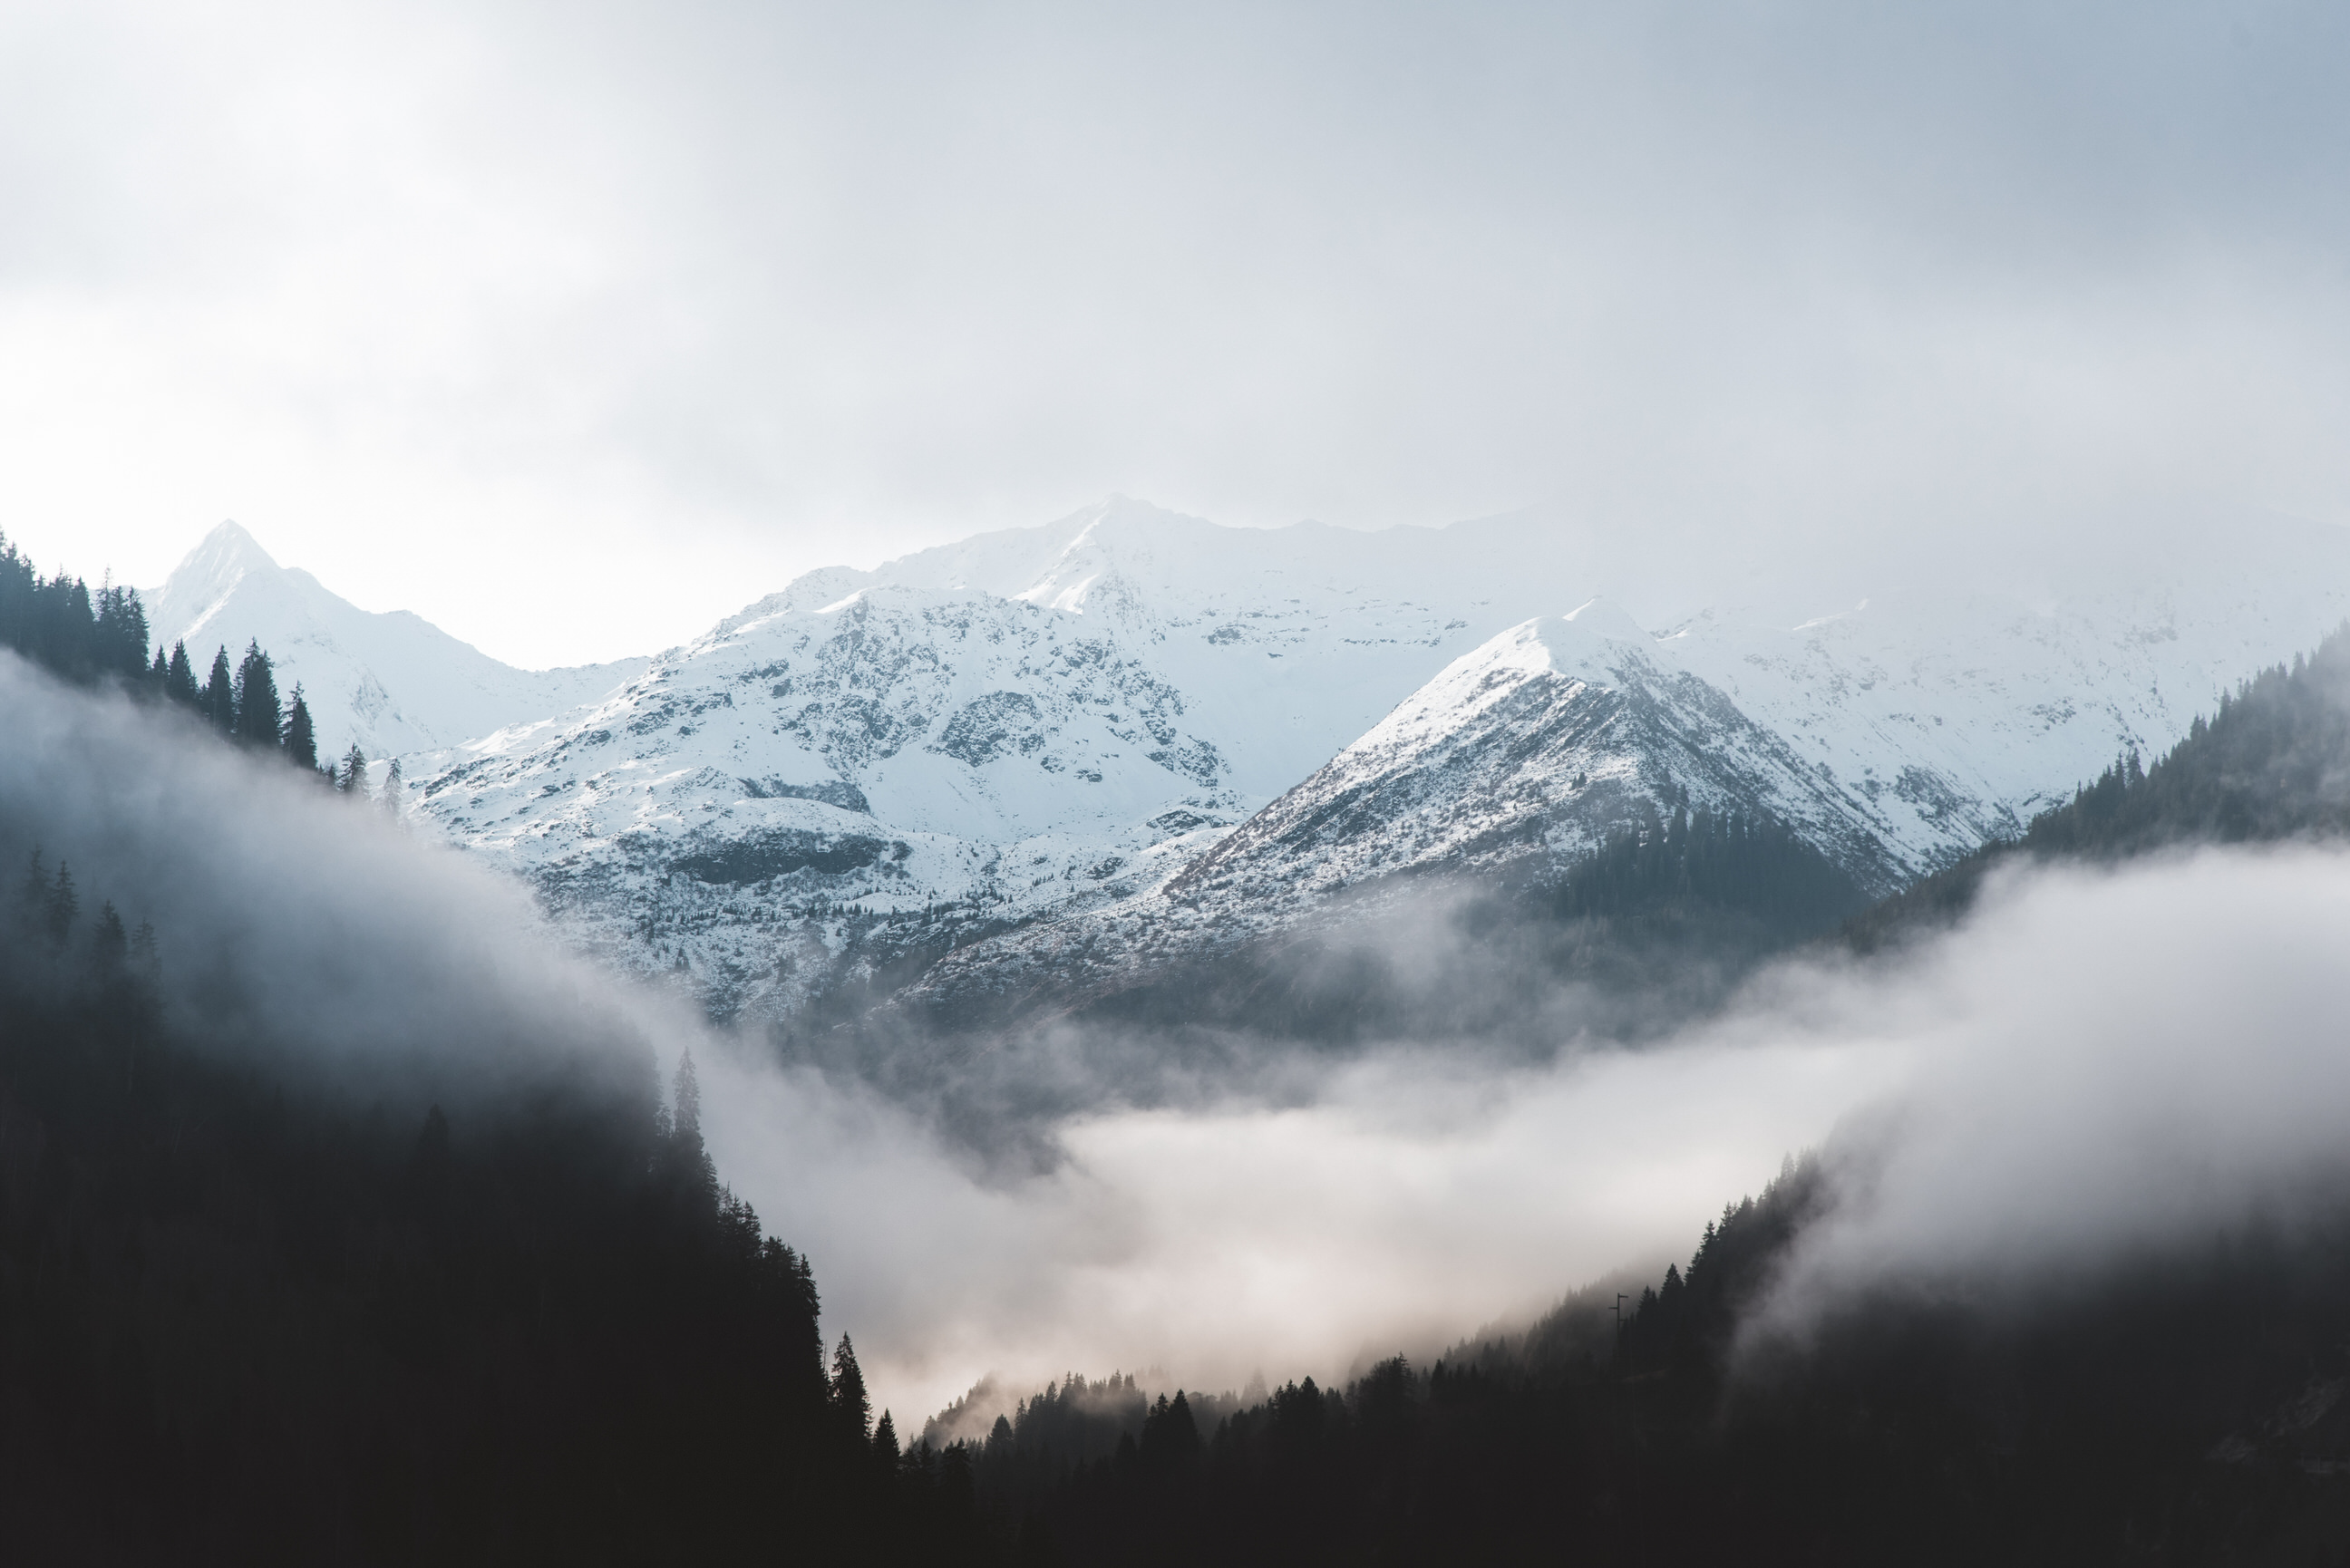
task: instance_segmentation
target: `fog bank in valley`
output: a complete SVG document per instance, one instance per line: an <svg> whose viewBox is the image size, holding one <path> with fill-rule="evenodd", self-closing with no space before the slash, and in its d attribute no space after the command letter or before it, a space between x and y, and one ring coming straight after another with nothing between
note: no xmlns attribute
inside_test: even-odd
<svg viewBox="0 0 2350 1568"><path fill-rule="evenodd" d="M1831 1213L1801 1245L1762 1326L1784 1334L1851 1291L1902 1280L1984 1295L2203 1239L2220 1228L2339 1190L2349 1132L2350 859L2326 849L2206 853L2114 871L2038 871L2000 880L1964 928L1875 965L1812 958L1766 972L1726 1016L1652 1049L1572 1051L1544 1067L1409 1045L1327 1067L1315 1092L1285 1101L1097 1113L1061 1129L1067 1162L1049 1174L993 1186L967 1179L941 1154L928 1181L909 1173L912 1130L858 1140L779 1079L735 1094L719 1132L731 1171L831 1264L832 1304L858 1323L890 1397L935 1404L992 1370L1014 1391L1066 1371L1159 1366L1169 1382L1237 1388L1252 1375L1339 1376L1368 1354L1429 1351L1496 1316L1522 1315L1612 1266L1687 1257L1708 1217L1770 1179L1786 1154L1819 1147L1831 1173ZM818 1159L809 1140L842 1138Z"/></svg>
<svg viewBox="0 0 2350 1568"><path fill-rule="evenodd" d="M1794 1333L1838 1293L1894 1281L1988 1294L2297 1208L2339 1189L2350 1139L2350 857L2318 848L2199 854L2111 872L2035 872L1996 883L1966 927L1888 961L1787 962L1762 975L1715 1022L1637 1051L1586 1042L1548 1062L1409 1042L1340 1057L1301 1050L1275 1096L1205 1086L1179 1103L1099 1105L1051 1128L1058 1158L1038 1168L990 1167L908 1110L712 1032L671 1001L628 989L552 944L522 891L296 775L120 700L68 691L0 657L0 852L71 862L88 918L102 898L157 928L167 1006L209 1046L395 1092L401 1078L494 1088L523 1064L639 1075L691 1047L703 1064L705 1126L722 1174L815 1266L830 1333L853 1332L879 1398L912 1422L991 1372L1016 1389L1070 1370L1152 1369L1193 1386L1343 1375L1365 1355L1430 1350L1618 1266L1688 1256L1707 1217L1769 1179L1788 1152L1823 1147L1835 1204L1799 1247L1762 1328Z"/></svg>

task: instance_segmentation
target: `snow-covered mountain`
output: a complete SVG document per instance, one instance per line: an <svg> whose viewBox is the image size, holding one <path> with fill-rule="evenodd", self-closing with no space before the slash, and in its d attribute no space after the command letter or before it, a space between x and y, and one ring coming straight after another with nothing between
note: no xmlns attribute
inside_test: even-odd
<svg viewBox="0 0 2350 1568"><path fill-rule="evenodd" d="M410 612L367 613L330 592L306 571L280 566L238 524L224 521L177 566L161 587L143 593L152 633L164 647L184 640L200 681L214 650L225 646L233 662L252 639L272 654L282 692L289 698L297 680L313 716L322 757L339 755L355 742L370 758L449 747L510 725L546 717L602 695L646 668L645 659L539 671L520 670L488 657Z"/></svg>
<svg viewBox="0 0 2350 1568"><path fill-rule="evenodd" d="M1663 557L1640 538L1535 512L1436 530L1232 529L1118 500L1044 527L995 532L866 571L816 571L651 665L589 709L492 734L425 784L419 807L456 840L529 877L575 931L629 966L682 972L719 1007L784 1012L856 978L972 980L988 971L1153 952L1184 929L1231 930L1303 918L1330 894L1402 871L1492 867L1536 848L1563 856L1672 788L1780 815L1870 888L1888 887L2007 830L2127 748L2166 747L2227 683L2314 643L2350 613L2350 534L2264 518L2148 540L2130 563L2039 550L2025 566L1990 556L1905 574L1845 560L1833 584L1773 562Z"/></svg>
<svg viewBox="0 0 2350 1568"><path fill-rule="evenodd" d="M1500 870L1533 857L1563 861L1596 847L1610 827L1638 819L1656 802L1686 795L1691 808L1772 815L1825 848L1873 894L1889 892L1908 879L1911 866L1890 846L1898 826L1742 711L1609 601L1596 598L1563 617L1540 617L1507 629L1448 666L1364 735L1170 880L1170 896L1191 898L1224 889L1262 919L1341 888L1429 867Z"/></svg>

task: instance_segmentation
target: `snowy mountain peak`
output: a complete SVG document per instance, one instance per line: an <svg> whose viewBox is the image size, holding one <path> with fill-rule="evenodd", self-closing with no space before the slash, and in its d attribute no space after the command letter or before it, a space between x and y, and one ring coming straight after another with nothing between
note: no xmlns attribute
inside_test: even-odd
<svg viewBox="0 0 2350 1568"><path fill-rule="evenodd" d="M208 534L183 563L182 569L236 571L276 568L278 564L250 533L233 519L224 519Z"/></svg>
<svg viewBox="0 0 2350 1568"><path fill-rule="evenodd" d="M155 639L164 648L183 640L200 671L216 646L234 654L255 640L275 659L280 690L290 695L298 682L314 720L321 756L337 756L354 743L371 757L443 749L506 726L546 717L600 695L644 669L645 659L547 671L525 671L502 664L409 612L369 613L333 594L307 572L280 566L244 528L232 521L220 524L182 560L161 587L143 593Z"/></svg>
<svg viewBox="0 0 2350 1568"><path fill-rule="evenodd" d="M274 578L282 569L253 535L233 520L224 520L211 531L174 570L163 587L146 596L153 623L165 642L185 639L193 647L231 595L247 578Z"/></svg>
<svg viewBox="0 0 2350 1568"><path fill-rule="evenodd" d="M1614 602L1595 597L1567 614L1531 618L1500 632L1449 664L1336 758L1333 766L1415 750L1460 732L1490 711L1513 701L1527 682L1539 680L1604 689L1661 679L1658 644Z"/></svg>

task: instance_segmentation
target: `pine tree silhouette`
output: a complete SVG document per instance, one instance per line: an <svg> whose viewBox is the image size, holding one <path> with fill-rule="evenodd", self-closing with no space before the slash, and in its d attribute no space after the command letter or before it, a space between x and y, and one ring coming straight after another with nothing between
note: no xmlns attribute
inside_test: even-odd
<svg viewBox="0 0 2350 1568"><path fill-rule="evenodd" d="M257 749L277 749L283 742L283 711L275 682L272 660L254 639L240 663L234 678L235 732L238 739Z"/></svg>
<svg viewBox="0 0 2350 1568"><path fill-rule="evenodd" d="M202 710L214 729L224 736L234 737L237 728L234 675L224 646L217 650L201 701Z"/></svg>
<svg viewBox="0 0 2350 1568"><path fill-rule="evenodd" d="M45 923L49 940L61 949L67 941L78 909L78 902L74 881L68 865L61 859L45 901Z"/></svg>
<svg viewBox="0 0 2350 1568"><path fill-rule="evenodd" d="M203 699L196 681L183 641L175 641L172 649L166 675L162 686L163 694L168 700L191 709L202 709Z"/></svg>
<svg viewBox="0 0 2350 1568"><path fill-rule="evenodd" d="M317 766L315 728L306 702L302 685L297 681L293 692L285 734L284 750L289 761L307 771L316 773Z"/></svg>
<svg viewBox="0 0 2350 1568"><path fill-rule="evenodd" d="M104 901L92 929L92 955L102 971L109 971L122 964L129 955L129 935L124 923L111 901Z"/></svg>
<svg viewBox="0 0 2350 1568"><path fill-rule="evenodd" d="M839 1425L860 1441L868 1438L870 1418L869 1397L848 1335L844 1332L834 1353L830 1386L830 1400Z"/></svg>

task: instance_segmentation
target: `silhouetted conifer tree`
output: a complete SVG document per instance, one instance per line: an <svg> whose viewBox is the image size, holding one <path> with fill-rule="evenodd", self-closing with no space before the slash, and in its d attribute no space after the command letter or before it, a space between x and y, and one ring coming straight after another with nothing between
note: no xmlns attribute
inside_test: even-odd
<svg viewBox="0 0 2350 1568"><path fill-rule="evenodd" d="M98 595L93 618L92 660L96 673L117 677L135 686L148 671L149 627L142 603L135 589L115 587L109 580Z"/></svg>
<svg viewBox="0 0 2350 1568"><path fill-rule="evenodd" d="M669 1118L664 1157L667 1176L677 1194L691 1206L702 1207L714 1200L719 1189L714 1164L706 1147L700 1127L700 1099L697 1073L690 1050L683 1053L672 1080L673 1108Z"/></svg>
<svg viewBox="0 0 2350 1568"><path fill-rule="evenodd" d="M212 726L224 736L234 737L237 731L234 674L224 645L217 650L201 701L202 711Z"/></svg>
<svg viewBox="0 0 2350 1568"><path fill-rule="evenodd" d="M862 1442L868 1436L870 1420L869 1397L848 1335L844 1333L834 1353L830 1383L830 1402L840 1426Z"/></svg>
<svg viewBox="0 0 2350 1568"><path fill-rule="evenodd" d="M259 649L256 639L253 639L234 676L235 735L246 744L258 749L278 749L283 742L283 713L270 656Z"/></svg>
<svg viewBox="0 0 2350 1568"><path fill-rule="evenodd" d="M53 945L62 947L67 941L78 909L78 901L74 881L68 865L61 860L46 898L45 919L47 932Z"/></svg>
<svg viewBox="0 0 2350 1568"><path fill-rule="evenodd" d="M93 927L92 939L93 955L101 969L109 971L120 965L129 956L129 934L119 913L109 900L103 902Z"/></svg>
<svg viewBox="0 0 2350 1568"><path fill-rule="evenodd" d="M355 741L345 754L338 777L337 786L341 792L359 801L364 801L369 798L366 776L368 759Z"/></svg>
<svg viewBox="0 0 2350 1568"><path fill-rule="evenodd" d="M202 709L203 702L183 641L174 641L161 691L167 699L192 709Z"/></svg>
<svg viewBox="0 0 2350 1568"><path fill-rule="evenodd" d="M309 772L316 773L317 769L316 737L312 718L307 708L301 684L297 682L293 693L285 732L284 750L289 761Z"/></svg>

